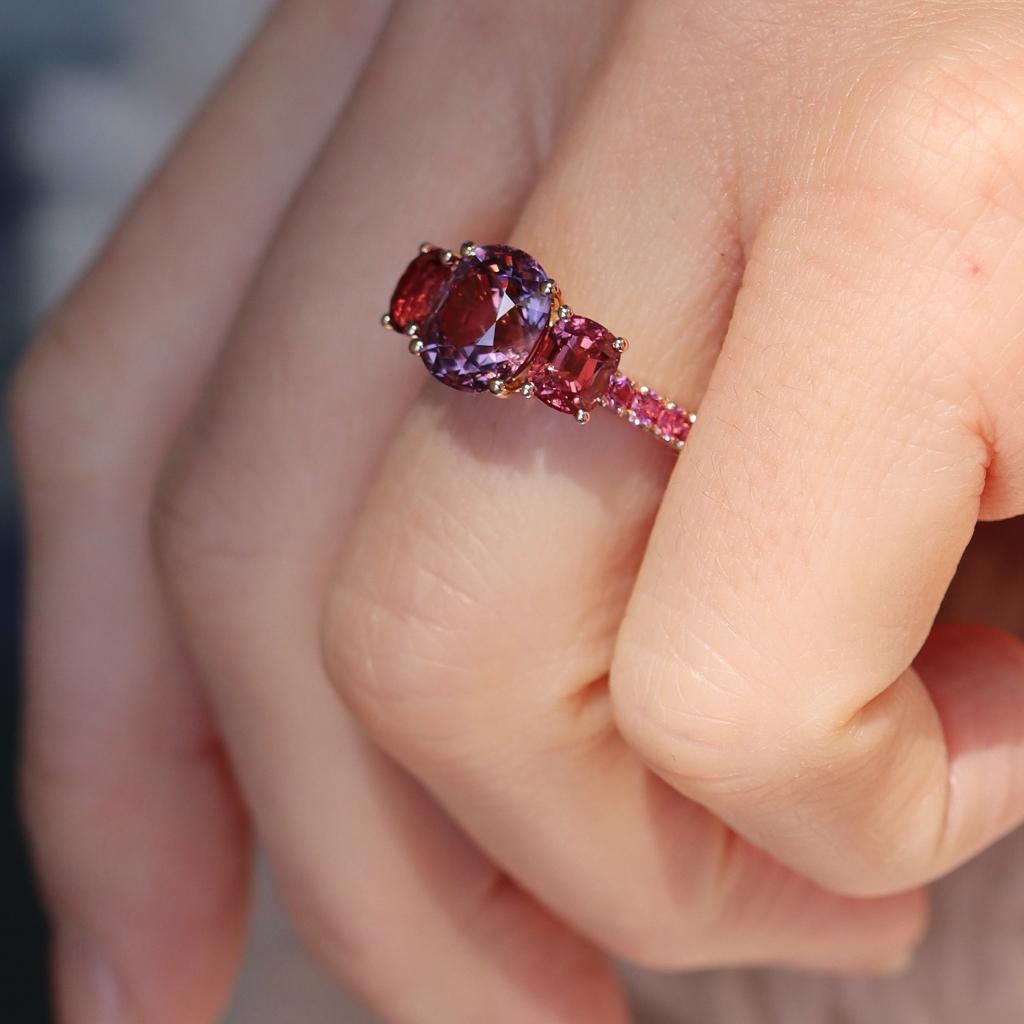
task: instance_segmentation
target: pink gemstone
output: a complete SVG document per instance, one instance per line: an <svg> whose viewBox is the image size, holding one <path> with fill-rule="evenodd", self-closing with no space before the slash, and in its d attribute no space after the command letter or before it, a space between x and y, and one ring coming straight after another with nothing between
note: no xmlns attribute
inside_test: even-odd
<svg viewBox="0 0 1024 1024"><path fill-rule="evenodd" d="M534 384L535 396L553 408L569 414L591 410L607 391L613 373L617 367L620 353L614 348L615 336L600 324L583 316L572 316L565 320L559 319L548 328L531 363L528 380Z"/></svg>
<svg viewBox="0 0 1024 1024"><path fill-rule="evenodd" d="M660 398L655 392L638 390L630 407L630 411L635 415L639 424L645 427L656 424L662 412L663 408Z"/></svg>
<svg viewBox="0 0 1024 1024"><path fill-rule="evenodd" d="M441 264L439 250L433 250L416 257L408 266L399 281L392 296L389 310L392 325L402 332L412 323L422 325L434 311L446 283L451 275L452 269Z"/></svg>
<svg viewBox="0 0 1024 1024"><path fill-rule="evenodd" d="M669 440L676 441L685 441L691 429L691 424L688 413L680 407L666 408L661 413L657 421L658 430Z"/></svg>
<svg viewBox="0 0 1024 1024"><path fill-rule="evenodd" d="M635 392L632 382L625 374L614 374L611 379L607 395L615 409L628 409L635 396Z"/></svg>

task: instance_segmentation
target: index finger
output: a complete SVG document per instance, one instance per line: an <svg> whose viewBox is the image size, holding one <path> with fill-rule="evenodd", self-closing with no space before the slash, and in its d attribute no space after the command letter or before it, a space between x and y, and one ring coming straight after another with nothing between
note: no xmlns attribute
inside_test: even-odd
<svg viewBox="0 0 1024 1024"><path fill-rule="evenodd" d="M696 427L668 490L617 647L611 682L620 725L655 770L785 863L831 888L861 894L895 891L942 874L1021 820L1024 804L1024 647L1003 633L932 634L926 659L913 666L979 515L989 512L989 481L997 479L1000 514L1024 512L1024 479L1020 477L1019 370L1009 373L1024 252L1014 218L1003 215L1010 187L994 162L976 158L966 174L962 160L943 167L914 163L918 209L901 202L889 169L865 168L884 189L851 188L791 197L766 221L754 246L733 321Z"/></svg>

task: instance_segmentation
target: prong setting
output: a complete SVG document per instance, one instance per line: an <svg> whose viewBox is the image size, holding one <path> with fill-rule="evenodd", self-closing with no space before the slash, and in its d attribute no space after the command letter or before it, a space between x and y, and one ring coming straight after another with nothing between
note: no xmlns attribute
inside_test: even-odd
<svg viewBox="0 0 1024 1024"><path fill-rule="evenodd" d="M580 425L588 424L594 408L603 407L678 453L683 447L698 416L630 378L619 369L619 357L631 348L625 337L615 335L602 325L579 315L566 303L555 280L547 277L530 255L515 250L515 284L535 297L543 294L548 315L530 328L538 333L534 351L527 361L514 362L511 352L501 352L508 366L493 365L488 374L477 374L472 390L482 388L494 397L507 398L514 394L536 400L571 416ZM492 250L467 240L454 250L423 242L396 287L390 305L379 321L382 328L405 335L409 353L423 356L429 371L444 383L459 387L460 374L472 380L473 364L462 365L460 352L446 355L455 368L439 362L434 347L455 344L436 328L439 303L450 301L448 293L440 291L452 275L478 274L486 284L499 271L476 257ZM430 350L422 335L429 324ZM471 301L465 296L458 296L458 303ZM536 276L529 279L530 267Z"/></svg>

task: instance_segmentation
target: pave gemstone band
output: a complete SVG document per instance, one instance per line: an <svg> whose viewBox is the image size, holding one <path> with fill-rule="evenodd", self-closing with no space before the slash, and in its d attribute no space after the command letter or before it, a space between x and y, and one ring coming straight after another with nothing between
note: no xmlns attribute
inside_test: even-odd
<svg viewBox="0 0 1024 1024"><path fill-rule="evenodd" d="M431 374L446 385L464 391L532 397L586 425L594 408L606 408L675 449L682 449L696 416L619 371L619 361L629 344L600 324L576 313L562 302L560 290L535 259L523 251L504 245L479 246L466 241L457 252L424 243L398 282L381 324L408 336L410 352L419 355Z"/></svg>

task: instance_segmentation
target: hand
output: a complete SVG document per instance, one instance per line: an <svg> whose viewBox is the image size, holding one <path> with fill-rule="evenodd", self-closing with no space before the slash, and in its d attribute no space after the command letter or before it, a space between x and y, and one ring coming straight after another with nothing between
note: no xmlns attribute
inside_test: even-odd
<svg viewBox="0 0 1024 1024"><path fill-rule="evenodd" d="M771 963L824 970L885 971L905 959L926 923L923 886L1018 824L1024 810L1024 649L1008 630L934 623L945 593L965 617L1012 626L1004 594L968 547L976 523L1024 513L1024 356L1019 309L1024 211L1024 15L1009 5L797 2L520 4L502 20L474 5L290 2L283 4L75 292L51 318L22 369L13 400L31 547L26 785L28 819L57 926L57 976L67 1020L207 1021L215 1018L240 950L250 818L271 859L297 926L326 963L389 1021L620 1022L626 1011L605 954L662 967ZM450 244L466 238L514 243L537 256L579 309L631 338L629 371L700 407L700 421L680 458L606 416L586 427L525 403L459 395L432 384L374 324L399 269L421 237Z"/></svg>

